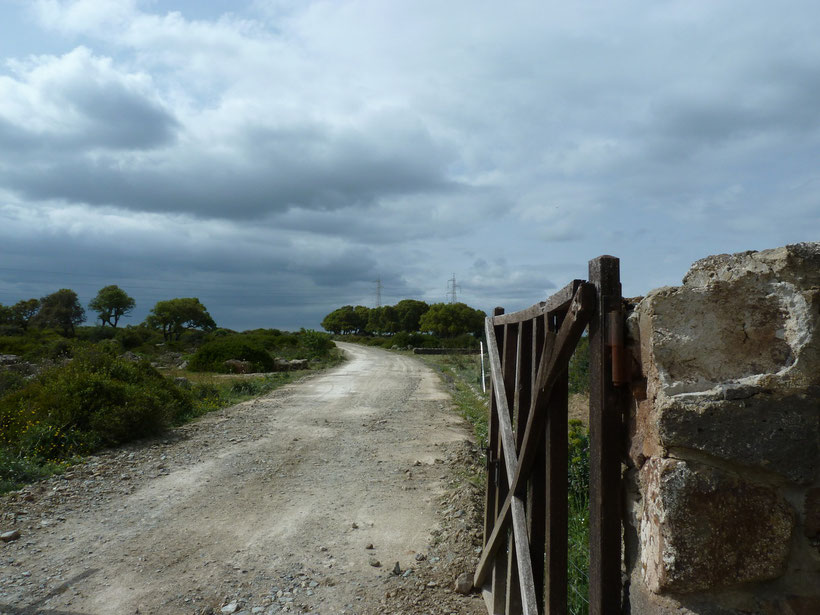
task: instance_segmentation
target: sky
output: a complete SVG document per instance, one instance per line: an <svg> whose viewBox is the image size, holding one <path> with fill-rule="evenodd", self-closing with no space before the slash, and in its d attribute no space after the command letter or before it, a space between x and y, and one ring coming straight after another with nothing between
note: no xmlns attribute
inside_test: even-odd
<svg viewBox="0 0 820 615"><path fill-rule="evenodd" d="M498 305L512 312L544 299L574 278L586 278L588 260L606 253L620 258L624 295L637 297L659 286L679 284L692 262L706 256L820 240L820 6L815 0L557 1L407 0L0 0L0 303L7 304L71 287L85 305L104 285L117 284L137 300L137 308L126 324L138 324L158 300L198 296L221 327L318 328L324 315L345 304L376 306L379 280L383 306L407 298L447 302L448 280L456 278L457 299L488 312Z"/></svg>

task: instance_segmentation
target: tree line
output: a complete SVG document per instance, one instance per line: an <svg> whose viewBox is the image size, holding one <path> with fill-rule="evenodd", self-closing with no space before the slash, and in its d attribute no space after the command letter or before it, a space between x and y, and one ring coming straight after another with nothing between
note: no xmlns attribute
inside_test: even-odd
<svg viewBox="0 0 820 615"><path fill-rule="evenodd" d="M0 304L0 327L25 332L30 326L42 329L55 329L67 337L74 336L76 327L86 321L86 312L74 290L62 289L38 299L34 298L20 301L7 307ZM209 331L216 329L216 323L198 298L176 298L157 302L143 323L150 328L161 331L165 340L179 340L184 331L194 329ZM136 301L117 285L108 285L99 290L97 294L88 304L89 309L95 313L103 327L109 326L116 329L121 319L129 315L136 306Z"/></svg>
<svg viewBox="0 0 820 615"><path fill-rule="evenodd" d="M323 319L321 325L325 330L338 335L369 335L388 336L400 333L430 333L445 338L468 334L478 337L482 336L486 314L463 303L437 303L430 305L423 301L410 299L405 299L394 305L374 308L346 305L331 312Z"/></svg>

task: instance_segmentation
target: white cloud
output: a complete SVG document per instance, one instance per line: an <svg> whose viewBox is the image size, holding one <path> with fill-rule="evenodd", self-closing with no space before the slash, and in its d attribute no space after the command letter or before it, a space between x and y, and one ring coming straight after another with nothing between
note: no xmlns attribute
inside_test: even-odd
<svg viewBox="0 0 820 615"><path fill-rule="evenodd" d="M8 62L13 76L0 76L0 147L4 146L2 132L14 139L14 146L93 150L97 148L112 149L139 149L161 145L172 139L176 122L162 103L147 74L139 72L128 73L117 69L109 58L96 57L86 47L78 47L61 56L41 56Z"/></svg>

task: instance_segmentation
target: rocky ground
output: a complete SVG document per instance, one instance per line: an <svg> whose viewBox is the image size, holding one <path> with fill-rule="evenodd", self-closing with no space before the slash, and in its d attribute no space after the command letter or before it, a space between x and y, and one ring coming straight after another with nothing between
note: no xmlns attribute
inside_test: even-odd
<svg viewBox="0 0 820 615"><path fill-rule="evenodd" d="M105 452L62 474L0 499L0 533L10 532L0 546L0 615L9 614L263 613L436 614L485 612L481 596L456 594L454 585L459 575L474 571L480 543L481 491L469 479L478 473L479 455L463 422L449 410L449 399L434 374L414 359L374 349L344 345L352 360L340 367L255 400L216 412L159 439Z"/></svg>

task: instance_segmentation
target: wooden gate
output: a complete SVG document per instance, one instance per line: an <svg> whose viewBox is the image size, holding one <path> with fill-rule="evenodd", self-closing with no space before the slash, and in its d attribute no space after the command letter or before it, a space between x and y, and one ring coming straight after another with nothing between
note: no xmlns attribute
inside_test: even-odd
<svg viewBox="0 0 820 615"><path fill-rule="evenodd" d="M620 461L621 428L624 393L620 386L628 381L623 364L623 313L618 258L604 255L589 262L589 281L575 280L544 302L508 315L499 307L485 323L492 384L485 511L484 546L474 578L474 585L482 589L490 614L533 614L564 615L567 611L567 558L568 450L567 435L568 363L585 328L589 326L590 372L590 532L589 606L591 615L613 615L620 611L621 566Z"/></svg>

